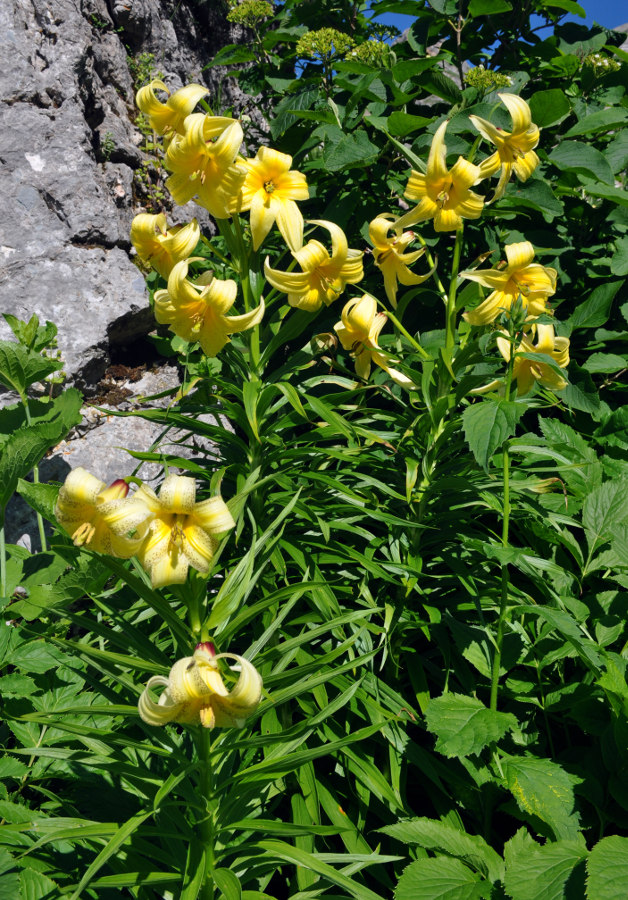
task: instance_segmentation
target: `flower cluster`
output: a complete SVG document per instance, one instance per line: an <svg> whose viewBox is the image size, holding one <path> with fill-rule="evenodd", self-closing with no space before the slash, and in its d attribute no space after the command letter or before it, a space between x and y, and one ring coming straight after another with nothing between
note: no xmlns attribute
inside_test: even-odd
<svg viewBox="0 0 628 900"><path fill-rule="evenodd" d="M230 22L248 27L253 27L259 22L273 14L273 5L267 0L240 0L242 1L230 4L231 8L226 18Z"/></svg>
<svg viewBox="0 0 628 900"><path fill-rule="evenodd" d="M298 41L296 47L297 56L314 59L318 58L326 59L347 54L355 45L355 41L348 35L333 28L328 27L305 33Z"/></svg>
<svg viewBox="0 0 628 900"><path fill-rule="evenodd" d="M144 483L131 497L125 480L116 480L108 487L101 481L81 467L76 467L68 476L58 495L55 511L57 521L77 545L124 559L137 556L150 577L154 587L184 583L190 566L202 573L207 573L220 536L233 528L235 523L227 506L218 495L197 503L195 479L171 474L165 478L158 495Z"/></svg>

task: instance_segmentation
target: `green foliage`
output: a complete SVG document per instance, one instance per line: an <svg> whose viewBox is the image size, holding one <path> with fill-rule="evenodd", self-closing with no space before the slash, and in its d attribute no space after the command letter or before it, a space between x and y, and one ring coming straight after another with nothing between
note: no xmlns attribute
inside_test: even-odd
<svg viewBox="0 0 628 900"><path fill-rule="evenodd" d="M628 424L625 381L628 336L627 61L617 48L623 36L564 21L564 13L584 14L577 2L400 1L286 0L260 29L257 3L251 44L223 48L209 64L225 65L252 94L263 94L271 141L308 179L312 198L303 207L305 220L329 219L344 228L349 248L364 249L370 222L384 211L403 215L409 166L423 176L435 131L447 119L448 170L460 155L478 164L495 150L474 130L470 114L511 132L512 121L496 91L526 98L539 136L539 166L524 183L514 176L497 199L494 182L474 186L487 199L481 218L465 220L463 234L436 233L430 220L411 225L425 254L411 268L430 279L401 287L391 310L373 257L365 256L365 278L346 298L372 293L389 316L378 347L406 389L381 369L360 380L334 329L345 297L314 314L293 308L261 276L262 259L283 272L293 264L278 234L271 232L260 251L250 251L247 219L237 217L196 248L192 270L239 281L238 314L266 301L265 318L255 331L236 334L215 359L205 357L193 341L163 333L156 338L185 369L185 387L162 406L131 412L176 433L186 452L158 446L130 455L194 475L201 492L221 490L237 523L214 556L208 582L195 573L186 584L154 589L139 564L73 546L60 529L49 551L7 547L2 595L7 626L0 634L4 769L0 765L1 863L6 895L181 897L285 898L583 898L599 900L624 896L627 750ZM265 681L262 702L243 730L147 726L136 714L142 686L209 639L255 663ZM11 324L18 341L0 346L0 377L24 402L0 411L4 502L15 489L48 521L54 520L57 488L27 481L28 468L76 421L80 400L72 390L50 401L24 401L29 387L59 368L40 354L53 335L32 322ZM490 268L503 272L504 246L531 241L539 265L556 271L557 290L539 324L570 340L566 388L552 389L564 370L552 354L516 350L526 323L522 300L488 326L470 326L460 315L479 306L490 290L460 274ZM388 9L416 16L405 40L385 47L373 15ZM545 378L518 394L517 370L536 365ZM494 331L509 332L515 351L504 361ZM533 12L549 30L531 26Z"/></svg>

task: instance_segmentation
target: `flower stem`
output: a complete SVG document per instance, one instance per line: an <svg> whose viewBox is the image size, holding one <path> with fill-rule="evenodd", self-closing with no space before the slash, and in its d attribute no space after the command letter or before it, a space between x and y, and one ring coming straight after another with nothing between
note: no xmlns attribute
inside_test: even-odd
<svg viewBox="0 0 628 900"><path fill-rule="evenodd" d="M450 286L446 304L446 339L445 346L447 350L452 350L455 342L456 310L456 300L460 260L463 243L463 229L462 227L457 231L455 242Z"/></svg>
<svg viewBox="0 0 628 900"><path fill-rule="evenodd" d="M210 799L213 789L213 774L211 764L211 750L210 733L208 729L202 727L195 741L199 759L200 777L200 795L205 807L202 817L198 823L198 833L202 848L204 860L204 873L201 889L198 896L203 900L214 900L214 882L213 878L214 860L214 819L213 812L210 807Z"/></svg>
<svg viewBox="0 0 628 900"><path fill-rule="evenodd" d="M386 315L401 334L403 334L406 338L417 351L423 359L427 360L431 359L430 355L427 352L410 334L401 323L399 319L390 311L386 309Z"/></svg>
<svg viewBox="0 0 628 900"><path fill-rule="evenodd" d="M497 706L501 660L505 627L507 620L509 585L508 563L502 559L501 568L501 588L500 603L497 626L496 645L492 668L490 700L490 709L495 711ZM503 503L502 526L502 548L506 549L509 545L510 503L510 472L509 441L505 440L503 447ZM515 354L511 351L505 382L505 401L510 400Z"/></svg>
<svg viewBox="0 0 628 900"><path fill-rule="evenodd" d="M7 571L6 555L5 532L5 508L0 506L0 598L6 597L7 586L6 569Z"/></svg>
<svg viewBox="0 0 628 900"><path fill-rule="evenodd" d="M41 513L36 513L42 553L47 551L47 543L45 534L44 523ZM27 424L30 426L32 422L29 406L28 398L25 394L22 398L24 405ZM35 464L32 469L34 484L39 484L39 468L37 464Z"/></svg>

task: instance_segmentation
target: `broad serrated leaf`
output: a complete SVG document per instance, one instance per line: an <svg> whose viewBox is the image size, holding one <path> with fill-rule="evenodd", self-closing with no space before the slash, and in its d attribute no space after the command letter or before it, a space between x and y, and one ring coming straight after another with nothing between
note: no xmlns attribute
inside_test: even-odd
<svg viewBox="0 0 628 900"><path fill-rule="evenodd" d="M502 399L487 398L466 408L462 417L465 436L467 442L479 465L486 469L493 454L503 443L507 439L513 435L518 421L525 411L525 405Z"/></svg>
<svg viewBox="0 0 628 900"><path fill-rule="evenodd" d="M587 883L587 900L625 900L628 882L628 838L616 835L603 838L592 848L587 865L588 876Z"/></svg>
<svg viewBox="0 0 628 900"><path fill-rule="evenodd" d="M389 836L410 844L416 844L428 850L441 851L465 861L492 881L501 880L503 876L503 859L478 835L470 835L446 821L440 821L427 818L406 819L393 825L379 829Z"/></svg>
<svg viewBox="0 0 628 900"><path fill-rule="evenodd" d="M507 867L504 885L507 893L513 900L563 900L566 896L565 887L575 868L587 858L587 849L583 839L576 841L558 841L540 846L535 843L524 848L510 859Z"/></svg>
<svg viewBox="0 0 628 900"><path fill-rule="evenodd" d="M50 522L55 522L54 510L59 490L57 486L49 484L32 483L19 478L16 488L16 492L37 512Z"/></svg>
<svg viewBox="0 0 628 900"><path fill-rule="evenodd" d="M57 360L44 357L38 353L30 350L15 342L0 340L0 383L23 396L29 386L61 368L64 364Z"/></svg>
<svg viewBox="0 0 628 900"><path fill-rule="evenodd" d="M612 535L614 528L628 519L628 479L619 479L605 482L597 488L589 493L584 502L582 518L590 554L603 542L609 539Z"/></svg>
<svg viewBox="0 0 628 900"><path fill-rule="evenodd" d="M35 425L29 426L10 436L4 445L0 461L0 508L4 508L15 491L19 478L25 478L44 456L61 438L62 431L55 422L43 425Z"/></svg>
<svg viewBox="0 0 628 900"><path fill-rule="evenodd" d="M489 744L499 741L506 733L517 725L517 719L513 714L494 711L489 709L479 700L473 697L452 693L448 693L430 701L425 716L426 728L437 737L436 750L448 757L465 756L478 753Z"/></svg>
<svg viewBox="0 0 628 900"><path fill-rule="evenodd" d="M349 168L365 166L374 163L378 157L380 152L379 148L371 142L364 130L358 130L349 134L341 133L337 141L326 144L323 153L323 159L328 170L332 172L338 172Z"/></svg>
<svg viewBox="0 0 628 900"><path fill-rule="evenodd" d="M503 765L507 785L521 810L531 816L537 817L550 828L556 839L571 840L577 839L579 832L579 821L574 809L574 783L579 780L565 771L559 764L550 760L523 756L506 758Z"/></svg>
<svg viewBox="0 0 628 900"><path fill-rule="evenodd" d="M491 897L492 885L475 874L459 860L445 857L416 860L405 868L396 887L394 896L395 900L458 900L475 900Z"/></svg>
<svg viewBox="0 0 628 900"><path fill-rule="evenodd" d="M553 150L548 158L561 170L582 172L606 183L614 185L614 176L608 161L600 151L586 143L574 141L564 141Z"/></svg>

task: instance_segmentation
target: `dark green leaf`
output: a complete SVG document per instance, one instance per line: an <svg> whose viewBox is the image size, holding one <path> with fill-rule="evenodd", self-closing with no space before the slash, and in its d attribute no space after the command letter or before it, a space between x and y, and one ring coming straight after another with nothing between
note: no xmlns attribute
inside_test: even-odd
<svg viewBox="0 0 628 900"><path fill-rule="evenodd" d="M464 756L478 753L486 746L501 739L507 732L516 726L517 721L514 715L490 710L478 699L460 694L448 693L430 701L425 716L427 729L438 737L436 749L447 757Z"/></svg>
<svg viewBox="0 0 628 900"><path fill-rule="evenodd" d="M446 857L421 859L411 863L403 872L395 890L395 900L467 900L475 900L491 897L492 885L488 882L483 880L460 861Z"/></svg>
<svg viewBox="0 0 628 900"><path fill-rule="evenodd" d="M622 125L628 120L628 110L618 107L613 107L590 114L570 128L565 135L567 138L584 134L590 134L599 131L605 132Z"/></svg>
<svg viewBox="0 0 628 900"><path fill-rule="evenodd" d="M573 840L577 839L579 831L578 817L574 811L574 777L570 775L558 764L550 760L521 756L523 757L506 757L504 769L507 785L521 810L531 816L535 816L550 827L556 839Z"/></svg>
<svg viewBox="0 0 628 900"><path fill-rule="evenodd" d="M622 836L614 835L602 839L592 848L587 865L588 874L587 891L587 900L624 900L628 881L628 838Z"/></svg>
<svg viewBox="0 0 628 900"><path fill-rule="evenodd" d="M503 443L507 439L513 435L518 421L525 411L525 406L501 399L488 398L471 405L466 408L463 414L463 424L465 437L479 465L486 469L493 454Z"/></svg>
<svg viewBox="0 0 628 900"><path fill-rule="evenodd" d="M583 840L573 841L561 840L540 846L535 843L531 846L524 847L509 861L506 872L505 887L508 894L513 900L553 900L563 900L568 895L565 891L567 882L575 868L587 857L587 849Z"/></svg>
<svg viewBox="0 0 628 900"><path fill-rule="evenodd" d="M609 317L613 299L622 285L623 281L607 281L595 288L586 300L576 308L568 321L572 329L597 327L605 324Z"/></svg>
<svg viewBox="0 0 628 900"><path fill-rule="evenodd" d="M584 143L575 141L564 141L550 153L549 159L560 169L584 173L609 184L614 186L614 177L610 166L604 155L596 148Z"/></svg>
<svg viewBox="0 0 628 900"><path fill-rule="evenodd" d="M532 121L537 125L542 128L555 124L563 120L571 112L571 106L569 101L563 91L556 88L539 91L534 92L530 98L529 103L532 116Z"/></svg>
<svg viewBox="0 0 628 900"><path fill-rule="evenodd" d="M469 13L474 17L486 15L495 15L499 13L512 11L512 4L506 0L471 0L469 7Z"/></svg>

